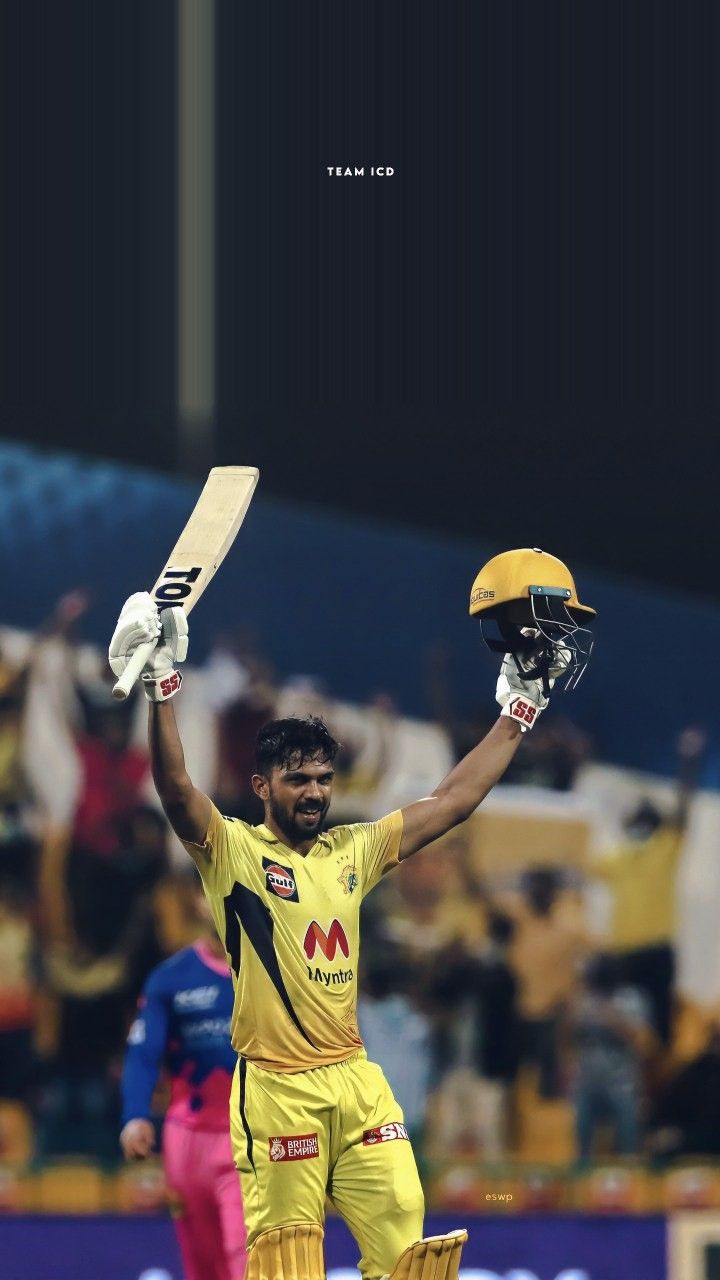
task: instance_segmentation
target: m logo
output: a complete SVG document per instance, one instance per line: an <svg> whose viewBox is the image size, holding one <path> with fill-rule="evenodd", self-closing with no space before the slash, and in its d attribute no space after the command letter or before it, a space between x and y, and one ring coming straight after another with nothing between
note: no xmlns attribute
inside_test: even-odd
<svg viewBox="0 0 720 1280"><path fill-rule="evenodd" d="M349 944L344 929L338 920L334 918L327 934L316 921L312 921L308 927L304 940L304 949L308 960L312 960L318 947L329 962L335 959L336 951L338 946L345 958L349 958Z"/></svg>

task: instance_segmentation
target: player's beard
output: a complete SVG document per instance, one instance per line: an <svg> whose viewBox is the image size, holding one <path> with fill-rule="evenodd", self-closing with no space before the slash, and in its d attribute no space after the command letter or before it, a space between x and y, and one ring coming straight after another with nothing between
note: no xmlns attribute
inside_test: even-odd
<svg viewBox="0 0 720 1280"><path fill-rule="evenodd" d="M279 803L273 796L271 791L269 799L270 813L275 823L287 838L290 844L314 838L321 832L330 803L319 804L315 820L311 822L309 814L307 819L302 816L302 808L296 807L289 809Z"/></svg>

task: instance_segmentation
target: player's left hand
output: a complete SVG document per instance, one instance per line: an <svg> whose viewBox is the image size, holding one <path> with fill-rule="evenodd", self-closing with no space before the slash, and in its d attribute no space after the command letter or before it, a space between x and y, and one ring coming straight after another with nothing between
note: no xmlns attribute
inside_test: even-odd
<svg viewBox="0 0 720 1280"><path fill-rule="evenodd" d="M516 721L524 732L533 727L539 715L545 710L549 703L549 698L544 695L542 679L526 680L522 678L512 655L506 652L503 660L496 688L496 700L501 706L501 716L506 716ZM552 689L556 678L567 668L567 650L557 648L557 661L550 666L548 683Z"/></svg>

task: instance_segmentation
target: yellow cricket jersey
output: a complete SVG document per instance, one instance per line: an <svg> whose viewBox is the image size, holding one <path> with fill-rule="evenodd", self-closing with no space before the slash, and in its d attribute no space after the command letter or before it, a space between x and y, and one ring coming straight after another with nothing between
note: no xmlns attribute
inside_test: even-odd
<svg viewBox="0 0 720 1280"><path fill-rule="evenodd" d="M402 832L402 816L399 810L378 822L339 826L321 835L306 856L285 847L264 824L255 828L238 819L222 817L214 806L204 847L211 857L197 862L219 935L224 942L233 975L235 995L231 1026L232 1045L239 1054L267 1070L295 1072L343 1061L363 1047L356 1018L360 904L364 896L397 861Z"/></svg>

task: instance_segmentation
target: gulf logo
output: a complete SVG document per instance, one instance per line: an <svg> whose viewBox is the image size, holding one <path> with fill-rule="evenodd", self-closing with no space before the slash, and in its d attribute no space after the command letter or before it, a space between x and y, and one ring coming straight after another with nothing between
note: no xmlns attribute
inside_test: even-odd
<svg viewBox="0 0 720 1280"><path fill-rule="evenodd" d="M291 869L280 864L263 859L263 863L266 877L266 883L268 891L284 900L299 902L296 882Z"/></svg>

